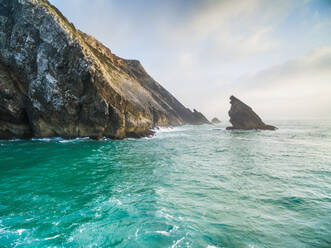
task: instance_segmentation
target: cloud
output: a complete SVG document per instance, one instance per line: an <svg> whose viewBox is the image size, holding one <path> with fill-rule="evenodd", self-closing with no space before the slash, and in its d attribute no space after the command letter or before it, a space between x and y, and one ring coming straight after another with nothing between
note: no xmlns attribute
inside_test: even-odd
<svg viewBox="0 0 331 248"><path fill-rule="evenodd" d="M226 61L233 60L256 53L266 52L274 48L278 44L276 39L272 35L274 28L285 19L292 9L301 3L297 1L278 1L276 5L270 1L253 0L241 1L233 0L235 1L208 1L200 2L195 6L194 11L185 14L181 22L174 25L166 33L163 40L168 44L176 48L181 48L190 49L196 53L202 58L210 62L212 59Z"/></svg>
<svg viewBox="0 0 331 248"><path fill-rule="evenodd" d="M330 86L331 91L331 46L327 46L313 50L308 54L299 58L294 59L282 64L274 66L265 70L263 70L253 75L246 75L242 76L239 80L246 78L245 83L240 87L248 88L252 87L275 86L287 85L300 84L302 85L306 83L313 86L324 85Z"/></svg>

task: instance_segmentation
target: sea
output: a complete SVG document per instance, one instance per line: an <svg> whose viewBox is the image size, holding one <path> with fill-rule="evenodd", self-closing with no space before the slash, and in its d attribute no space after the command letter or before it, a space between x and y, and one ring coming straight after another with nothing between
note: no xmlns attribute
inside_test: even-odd
<svg viewBox="0 0 331 248"><path fill-rule="evenodd" d="M277 131L225 131L226 123L218 125L186 126L158 129L154 137L137 139L117 140L104 139L97 141L86 138L66 140L60 138L0 141L0 247L136 247L202 247L206 248L227 247L287 247L291 248L310 247L331 247L331 120L279 120L267 122L278 127Z"/></svg>

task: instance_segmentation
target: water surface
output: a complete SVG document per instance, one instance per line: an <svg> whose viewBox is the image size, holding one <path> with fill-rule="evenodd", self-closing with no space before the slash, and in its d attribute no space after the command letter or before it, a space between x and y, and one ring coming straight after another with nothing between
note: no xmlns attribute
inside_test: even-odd
<svg viewBox="0 0 331 248"><path fill-rule="evenodd" d="M159 131L154 138L119 141L79 139L73 140L51 139L24 141L0 141L0 247L232 247L331 247L331 121L278 121L273 123L281 129L274 131L226 131L222 125L187 126Z"/></svg>

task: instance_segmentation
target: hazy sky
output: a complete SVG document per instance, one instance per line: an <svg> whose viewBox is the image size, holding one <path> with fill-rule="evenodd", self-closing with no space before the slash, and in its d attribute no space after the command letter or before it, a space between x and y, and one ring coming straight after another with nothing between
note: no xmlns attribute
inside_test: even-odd
<svg viewBox="0 0 331 248"><path fill-rule="evenodd" d="M109 47L118 56L130 59L138 59L152 77L166 88L186 106L200 110L209 118L216 116L223 120L228 119L227 112L229 108L229 96L233 94L251 106L265 119L310 118L331 118L331 0L275 0L244 0L238 1L204 0L56 0L51 0L76 27L92 35Z"/></svg>

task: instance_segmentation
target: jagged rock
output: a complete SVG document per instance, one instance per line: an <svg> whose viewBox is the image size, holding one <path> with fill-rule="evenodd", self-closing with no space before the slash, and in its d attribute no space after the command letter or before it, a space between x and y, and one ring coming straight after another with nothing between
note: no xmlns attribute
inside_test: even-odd
<svg viewBox="0 0 331 248"><path fill-rule="evenodd" d="M193 111L193 121L192 119L191 124L195 125L210 124L210 123L206 117L200 112L195 109Z"/></svg>
<svg viewBox="0 0 331 248"><path fill-rule="evenodd" d="M36 137L51 137L58 136L69 138L87 136L97 138L104 136L119 139L127 137L139 137L151 134L150 129L157 126L163 126L189 124L199 124L209 122L203 116L186 108L165 89L147 74L139 61L122 59L113 54L109 49L92 37L78 30L53 6L47 0L0 0L0 139Z"/></svg>
<svg viewBox="0 0 331 248"><path fill-rule="evenodd" d="M218 124L222 122L217 118L216 117L211 120L211 122L214 124Z"/></svg>
<svg viewBox="0 0 331 248"><path fill-rule="evenodd" d="M237 129L247 130L256 129L269 130L273 130L278 129L275 127L270 125L266 125L261 119L252 109L252 108L247 105L232 95L230 98L231 108L229 112L230 120L232 127L227 127L228 130Z"/></svg>

